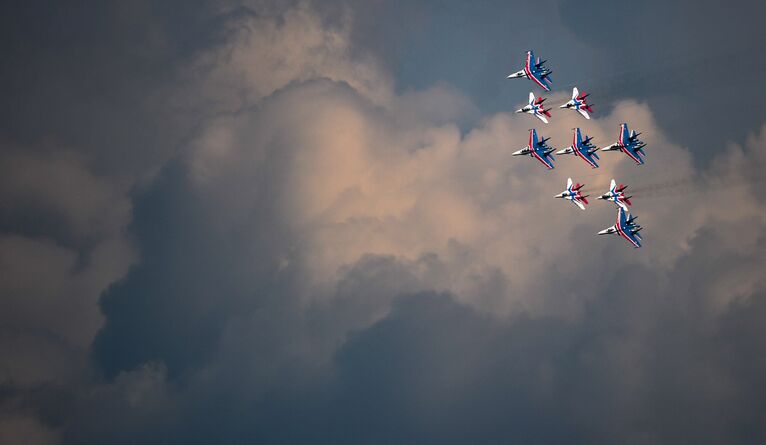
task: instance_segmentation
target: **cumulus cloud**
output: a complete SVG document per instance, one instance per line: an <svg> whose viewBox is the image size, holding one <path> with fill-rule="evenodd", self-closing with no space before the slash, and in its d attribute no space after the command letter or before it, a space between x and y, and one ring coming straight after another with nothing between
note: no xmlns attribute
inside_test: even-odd
<svg viewBox="0 0 766 445"><path fill-rule="evenodd" d="M582 124L601 146L613 142L620 122L627 121L646 135L649 157L647 166L637 167L621 153L603 153L601 170L591 170L573 157L559 157L559 168L549 173L531 159L512 158L509 153L525 144L530 123L525 117L502 114L487 117L476 127L464 135L455 124L428 123L428 116L400 121L400 105L408 102L407 94L388 108L380 107L341 84L321 81L296 85L275 95L255 109L219 118L202 129L188 160L198 189L215 200L220 222L241 219L238 189L254 191L263 178L255 173L264 163L279 169L274 175L278 217L285 221L314 286L332 285L340 268L352 264L366 254L387 255L413 262L430 253L450 264L448 278L440 277L431 284L471 300L469 289L479 287L476 280L501 277L508 285L491 309L507 310L516 304L529 311L541 302L518 300L525 295L538 295L549 283L539 277L552 267L565 267L566 277L587 276L604 249L613 250L627 262L668 262L682 254L689 238L712 216L759 216L763 210L752 206L749 189L739 190L741 196L714 206L706 205L711 196L695 196L656 202L637 202L636 212L647 225L648 248L636 253L614 240L596 239L591 235L612 223L614 209L595 200L588 212L580 213L551 197L562 189L569 175L599 192L607 189L611 177L640 188L645 171L650 178L688 176L694 172L690 152L669 142L655 122L647 105L629 100L616 105L613 112L584 124L575 113L558 112L550 125L538 129L558 147L570 144L571 127ZM434 90L414 93L420 99L459 103L452 91ZM569 261L561 252L595 253L585 261ZM565 100L561 93L550 98L553 102ZM268 162L278 156L279 162Z"/></svg>
<svg viewBox="0 0 766 445"><path fill-rule="evenodd" d="M194 73L203 73L204 83L203 98L228 110L235 110L254 103L293 82L298 82L316 78L326 78L347 83L358 92L381 104L392 99L392 80L379 67L375 59L367 55L356 55L352 53L352 44L350 40L351 20L348 9L343 10L347 13L336 26L326 26L323 20L308 3L301 2L294 6L283 8L273 5L233 16L225 25L226 43L200 56L192 68Z"/></svg>
<svg viewBox="0 0 766 445"><path fill-rule="evenodd" d="M127 237L126 228L130 220L131 205L124 188L117 180L97 176L76 153L62 151L41 155L5 146L0 155L2 167L0 217L2 228L0 237L0 383L5 395L0 398L0 440L9 443L57 443L58 430L47 421L37 417L37 409L54 403L58 391L65 392L90 377L89 351L91 343L104 321L97 304L101 294L110 284L123 276L135 259L135 252Z"/></svg>
<svg viewBox="0 0 766 445"><path fill-rule="evenodd" d="M176 258L179 252L201 258L168 268L163 262L147 263L104 298L108 322L95 351L103 367L115 373L154 359L169 363L169 380L186 384L187 417L199 426L197 434L213 434L212 422L225 424L227 438L306 441L308 437L342 440L342 432L371 442L409 439L445 443L484 430L488 437L520 437L537 442L572 436L584 441L649 441L688 437L710 440L724 438L734 416L707 423L713 411L700 408L692 413L708 429L679 424L667 425L651 414L670 397L684 407L704 401L735 406L746 404L745 389L758 383L750 377L743 379L720 358L747 335L741 331L722 333L740 306L759 307L762 284L755 271L763 267L757 246L742 250L763 233L763 213L752 188L635 202L635 212L646 227L646 248L636 251L617 238L596 238L595 232L613 222L614 207L596 201L586 213L553 199L570 175L595 190L605 189L612 176L633 186L674 175L711 177L739 169L761 149L760 137L724 153L711 171L696 170L692 152L667 140L647 104L629 99L584 124L576 113L556 112L551 125L539 128L557 146L568 145L572 126L581 125L603 146L613 142L619 123L627 121L646 136L648 164L639 168L621 153L603 153L601 170L591 170L575 158L559 157L557 169L549 173L533 160L509 156L526 142L529 117L502 113L485 116L467 132L445 118L473 108L450 87L403 93L384 103L346 81L296 80L234 113L223 113L202 125L186 153L141 200L148 209L140 219L161 215L195 215L182 231L172 223L155 235L139 224L139 243L174 233L180 240L150 247L154 258ZM224 415L203 421L209 413L201 405L211 397L251 409L252 429ZM211 335L216 341L179 347L192 330ZM303 427L287 433L265 425L290 419ZM183 276L196 283L179 294L166 291ZM140 325L163 339L150 347L140 346L151 337L136 333ZM674 356L686 342L699 355L688 361ZM442 113L432 119L428 106L413 109L412 104L440 104ZM732 257L713 273L715 253ZM675 379L691 379L696 383L671 391ZM464 407L472 406L481 414L471 417ZM548 100L564 102L563 92ZM125 311L152 316L124 316ZM695 274L709 270L702 281Z"/></svg>

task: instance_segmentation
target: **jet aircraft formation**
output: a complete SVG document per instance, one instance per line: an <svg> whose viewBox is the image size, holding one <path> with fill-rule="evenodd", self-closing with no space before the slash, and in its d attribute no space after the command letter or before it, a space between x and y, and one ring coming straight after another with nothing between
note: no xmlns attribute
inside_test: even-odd
<svg viewBox="0 0 766 445"><path fill-rule="evenodd" d="M629 157L638 165L643 165L645 154L643 148L647 145L638 139L639 132L629 130L628 123L621 123L616 142L599 149L592 142L592 137L583 134L579 127L573 129L572 145L556 152L556 155L575 155L594 169L599 167L597 162L600 158L597 152L620 151ZM597 198L601 200L613 202L618 210L615 224L597 233L598 235L611 234L619 235L636 248L641 247L642 238L639 233L643 228L635 222L637 217L631 215L628 206L631 206L630 196L625 196L624 190L628 187L612 179L609 191ZM552 83L551 70L545 66L546 60L539 60L531 50L526 52L526 59L522 69L506 77L510 78L527 78L547 92L551 91ZM551 138L539 137L535 128L529 130L528 144L520 150L513 152L513 156L529 156L537 160L549 170L554 169L554 149L546 143ZM558 108L575 110L588 121L593 111L592 104L587 102L588 94L580 91L574 86L571 99ZM578 183L574 184L571 177L567 180L566 190L554 196L568 200L584 211L588 204L587 195L582 194L583 184ZM530 91L527 105L515 112L532 114L546 124L551 116L550 111L544 107L545 97L535 97L534 93Z"/></svg>

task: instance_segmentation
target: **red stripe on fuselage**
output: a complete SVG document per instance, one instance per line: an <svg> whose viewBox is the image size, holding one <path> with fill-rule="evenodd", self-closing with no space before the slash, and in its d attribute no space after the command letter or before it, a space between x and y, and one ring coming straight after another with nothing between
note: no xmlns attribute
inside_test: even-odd
<svg viewBox="0 0 766 445"><path fill-rule="evenodd" d="M584 160L591 165L592 168L597 168L597 165L586 157L584 155L581 151L577 142L577 130L574 130L573 138L573 142L572 146L574 151L576 155Z"/></svg>
<svg viewBox="0 0 766 445"><path fill-rule="evenodd" d="M550 88L544 84L539 81L532 73L531 68L531 54L528 53L526 63L524 69L525 73L527 76L529 78L536 82L536 83L546 91L550 91Z"/></svg>
<svg viewBox="0 0 766 445"><path fill-rule="evenodd" d="M624 124L621 124L619 132L618 141L618 145L621 151L625 153L639 165L641 165L641 160L632 154L628 149L622 136L623 134L623 130Z"/></svg>
<svg viewBox="0 0 766 445"><path fill-rule="evenodd" d="M629 237L626 234L622 228L620 222L620 211L618 211L618 214L615 227L616 227L619 235L627 240L636 247L640 247L640 245L634 241Z"/></svg>
<svg viewBox="0 0 766 445"><path fill-rule="evenodd" d="M590 161L580 150L580 149L576 147L575 149L575 153L582 159L584 160L591 165L592 168L597 168L597 166L595 163L595 162Z"/></svg>

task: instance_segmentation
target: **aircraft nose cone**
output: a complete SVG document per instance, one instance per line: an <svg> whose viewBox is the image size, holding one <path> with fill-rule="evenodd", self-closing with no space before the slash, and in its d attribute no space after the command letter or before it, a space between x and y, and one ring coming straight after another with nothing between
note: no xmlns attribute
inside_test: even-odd
<svg viewBox="0 0 766 445"><path fill-rule="evenodd" d="M556 152L557 155L562 155L566 154L566 149L563 149Z"/></svg>
<svg viewBox="0 0 766 445"><path fill-rule="evenodd" d="M516 113L521 113L525 111L523 109L519 109L514 112Z"/></svg>
<svg viewBox="0 0 766 445"><path fill-rule="evenodd" d="M609 229L606 229L599 231L598 234L599 235L609 234Z"/></svg>
<svg viewBox="0 0 766 445"><path fill-rule="evenodd" d="M559 107L560 108L567 108L568 106L568 104L564 104Z"/></svg>

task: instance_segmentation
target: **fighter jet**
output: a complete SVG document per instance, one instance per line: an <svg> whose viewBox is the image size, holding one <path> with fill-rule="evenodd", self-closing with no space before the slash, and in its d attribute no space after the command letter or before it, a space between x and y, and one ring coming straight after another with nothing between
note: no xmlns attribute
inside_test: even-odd
<svg viewBox="0 0 766 445"><path fill-rule="evenodd" d="M538 141L537 133L535 129L531 129L529 135L529 141L527 146L513 153L513 156L526 155L532 156L546 166L549 170L554 169L553 163L554 159L551 153L555 150L548 146L546 142L550 138L543 138Z"/></svg>
<svg viewBox="0 0 766 445"><path fill-rule="evenodd" d="M580 209L585 210L585 207L588 203L587 199L587 195L581 195L581 188L585 185L577 183L573 186L572 178L568 178L567 183L567 187L565 191L553 197L557 198L561 198L569 200L580 208Z"/></svg>
<svg viewBox="0 0 766 445"><path fill-rule="evenodd" d="M599 159L597 152L598 148L591 143L592 138L586 135L585 140L582 137L580 128L573 128L573 138L572 145L555 153L558 155L573 154L579 157L589 164L593 168L597 168L599 167L594 158Z"/></svg>
<svg viewBox="0 0 766 445"><path fill-rule="evenodd" d="M507 78L529 78L546 91L550 91L552 80L550 77L552 71L544 66L545 60L535 59L533 51L529 50L526 54L526 61L523 69L515 73L508 75Z"/></svg>
<svg viewBox="0 0 766 445"><path fill-rule="evenodd" d="M551 116L549 111L545 109L542 103L547 99L540 97L536 99L532 91L529 94L529 101L528 105L516 111L516 113L527 113L532 114L537 117L545 123L548 123L546 116L549 117Z"/></svg>
<svg viewBox="0 0 766 445"><path fill-rule="evenodd" d="M642 239L638 232L643 228L635 223L636 217L630 215L627 211L620 207L618 210L616 224L597 233L599 235L612 234L616 234L627 240L629 242L636 248L640 248Z"/></svg>
<svg viewBox="0 0 766 445"><path fill-rule="evenodd" d="M629 211L628 206L632 205L630 201L631 196L625 196L624 190L627 188L627 185L621 184L617 186L615 181L613 178L611 181L610 188L608 192L598 197L598 199L614 202L617 206L626 211Z"/></svg>
<svg viewBox="0 0 766 445"><path fill-rule="evenodd" d="M637 165L643 165L644 161L641 155L645 155L643 148L646 144L637 139L640 133L635 132L635 130L629 132L627 123L621 123L620 130L617 142L601 149L603 151L622 151L635 161Z"/></svg>
<svg viewBox="0 0 766 445"><path fill-rule="evenodd" d="M560 108L564 108L571 109L578 111L581 115L587 119L590 119L588 112L593 113L592 105L587 103L585 99L590 95L585 93L580 94L577 87L573 87L572 99L566 103L560 106Z"/></svg>

